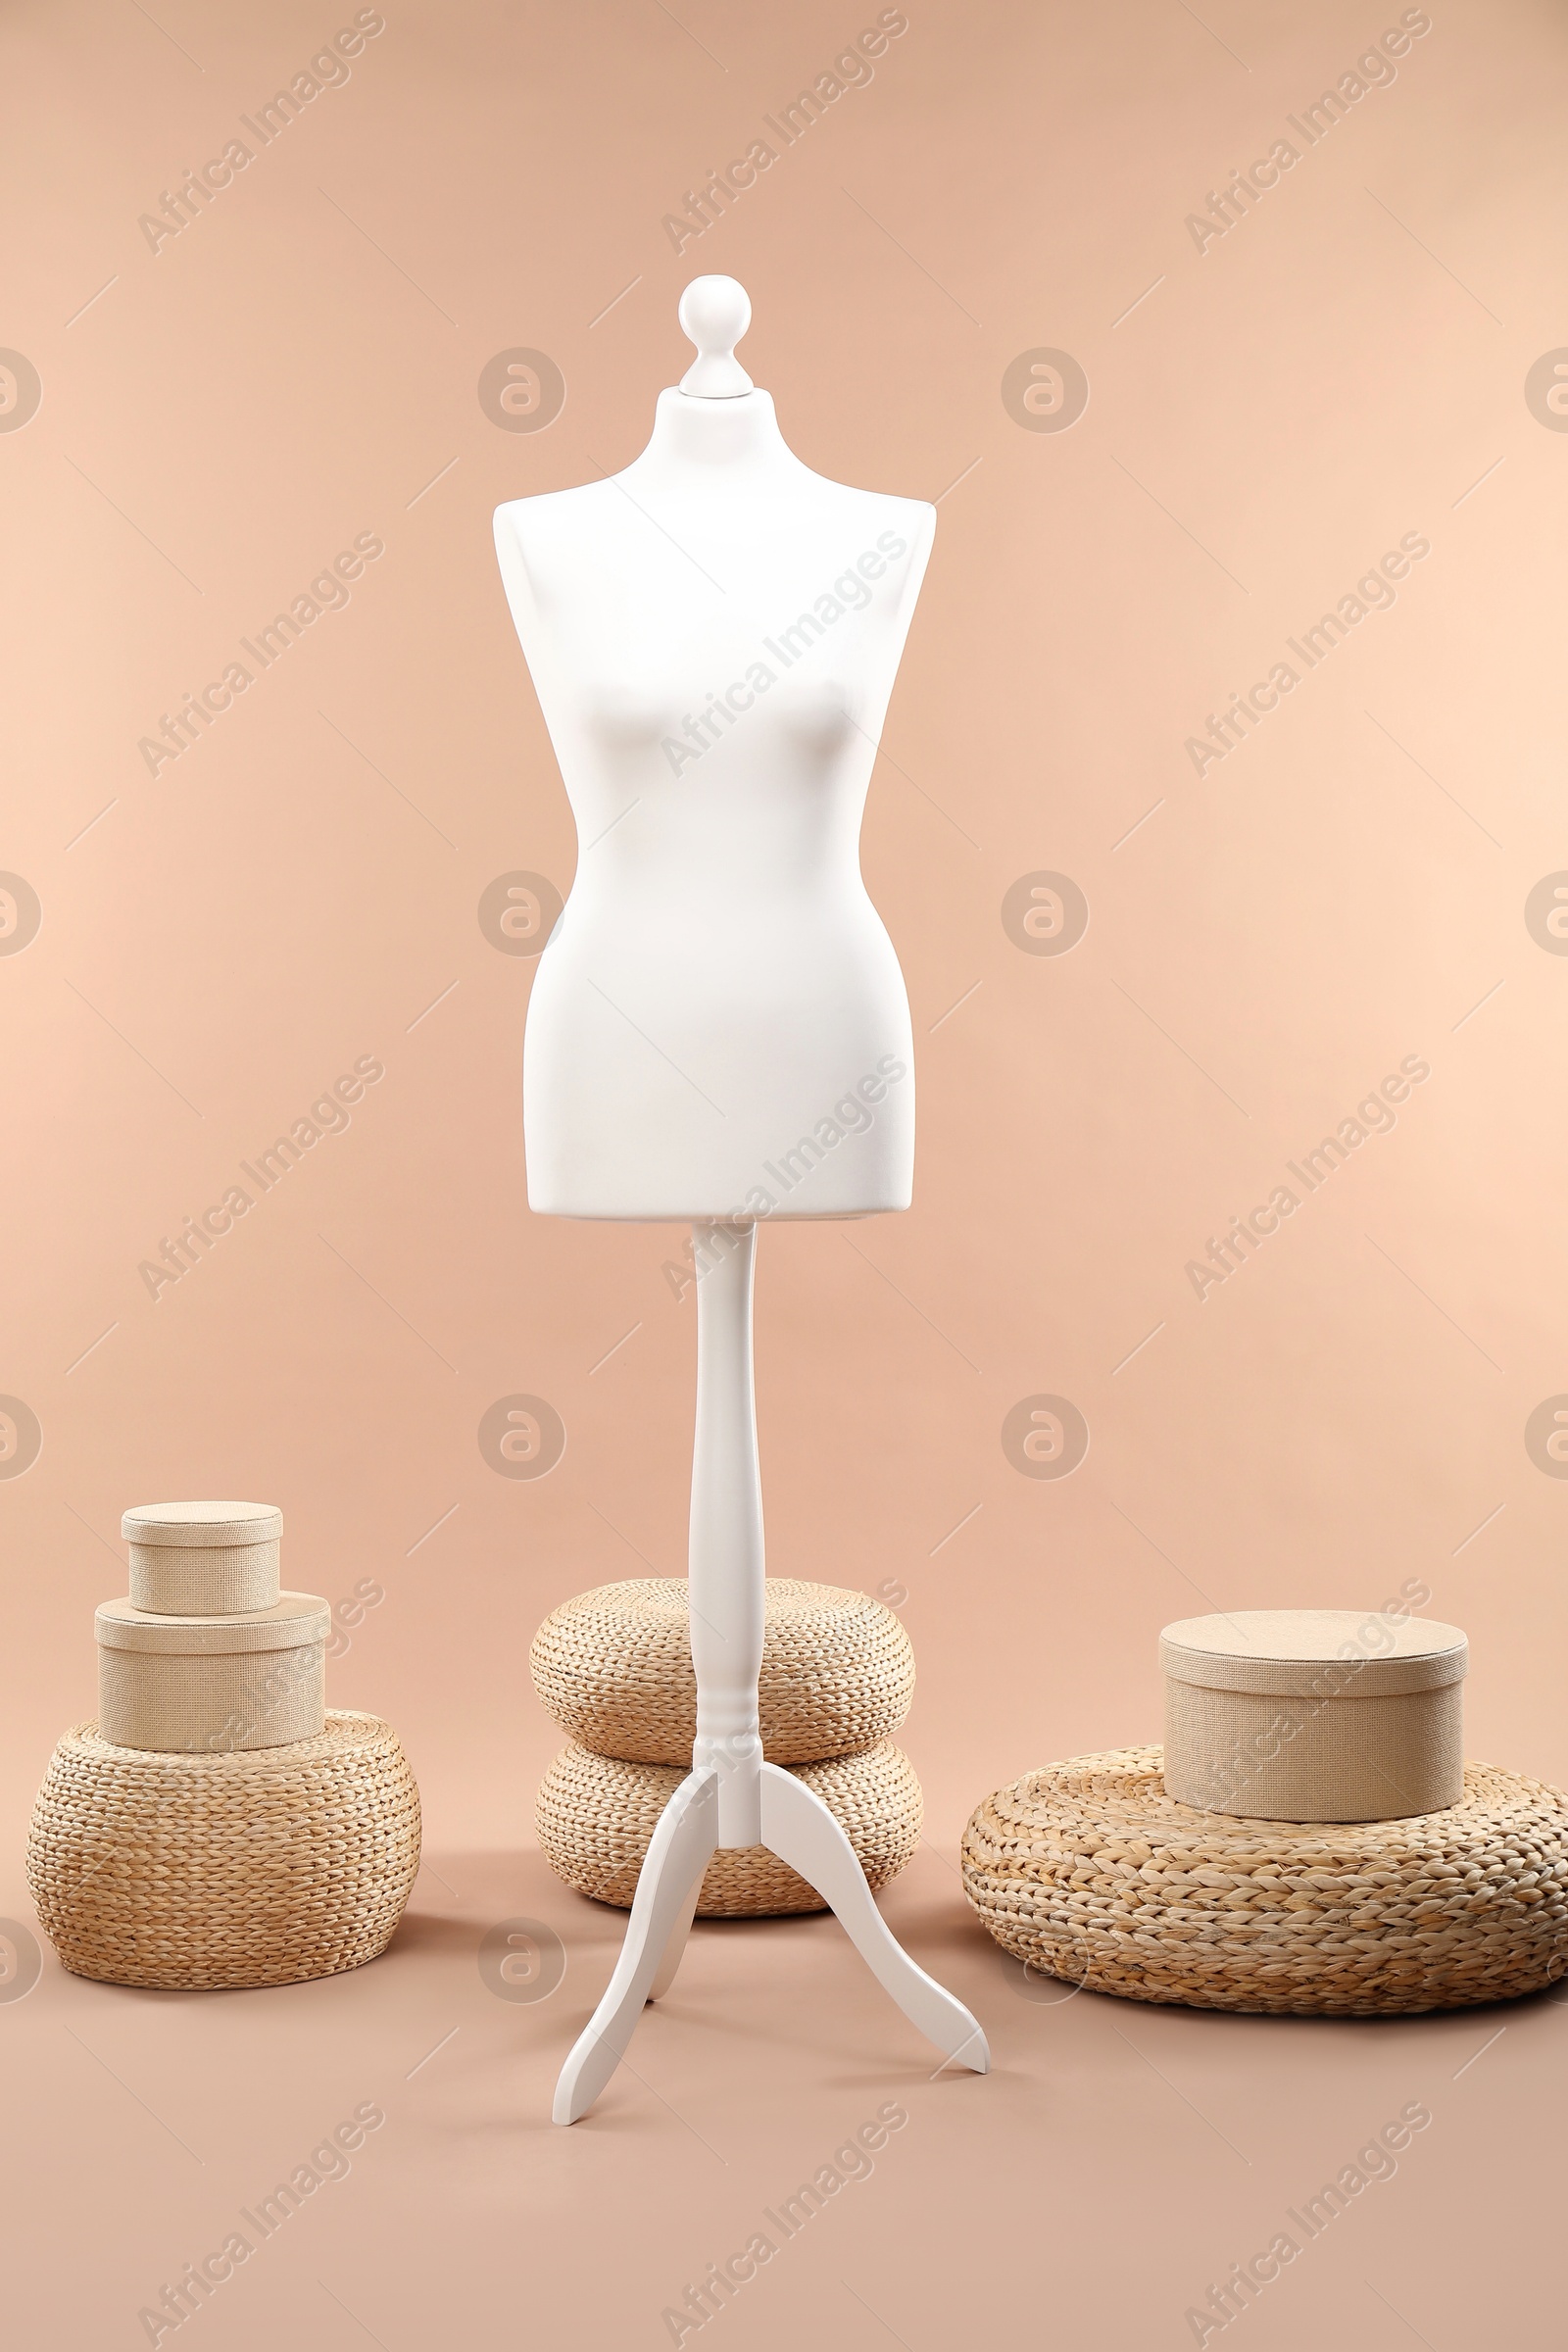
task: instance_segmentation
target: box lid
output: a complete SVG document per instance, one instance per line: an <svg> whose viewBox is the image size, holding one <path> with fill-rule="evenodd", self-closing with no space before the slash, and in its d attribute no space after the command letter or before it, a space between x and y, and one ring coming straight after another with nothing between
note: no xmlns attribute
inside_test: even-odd
<svg viewBox="0 0 1568 2352"><path fill-rule="evenodd" d="M289 1592L268 1609L217 1617L153 1615L136 1608L127 1597L104 1602L95 1613L95 1633L99 1646L190 1655L271 1650L301 1646L326 1641L330 1630L330 1604L316 1596Z"/></svg>
<svg viewBox="0 0 1568 2352"><path fill-rule="evenodd" d="M1463 1679L1468 1665L1468 1639L1459 1628L1436 1621L1342 1609L1239 1611L1178 1621L1162 1629L1159 1661L1167 1678L1201 1687L1271 1695L1344 1697L1389 1696L1441 1688Z"/></svg>
<svg viewBox="0 0 1568 2352"><path fill-rule="evenodd" d="M134 1506L124 1512L122 1525L122 1537L129 1542L182 1547L209 1547L258 1544L281 1539L282 1515L278 1506L239 1500L210 1500L156 1503Z"/></svg>

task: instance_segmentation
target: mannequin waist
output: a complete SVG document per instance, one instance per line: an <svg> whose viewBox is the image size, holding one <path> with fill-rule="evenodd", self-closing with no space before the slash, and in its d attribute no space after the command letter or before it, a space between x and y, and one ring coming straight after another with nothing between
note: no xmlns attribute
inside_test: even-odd
<svg viewBox="0 0 1568 2352"><path fill-rule="evenodd" d="M810 995L896 986L902 998L902 980L891 941L863 887L832 901L819 894L739 894L721 901L708 894L574 890L541 957L539 982L555 988L595 979L608 986L611 974L661 976L666 984L678 973L706 996L734 992L738 997L786 1002L804 986Z"/></svg>
<svg viewBox="0 0 1568 2352"><path fill-rule="evenodd" d="M558 935L597 933L667 943L675 933L753 944L760 934L851 942L868 934L886 936L859 872L858 856L837 846L829 856L818 839L808 854L788 855L781 846L770 856L749 842L738 856L732 844L698 839L652 848L647 842L614 848L607 842L582 854Z"/></svg>

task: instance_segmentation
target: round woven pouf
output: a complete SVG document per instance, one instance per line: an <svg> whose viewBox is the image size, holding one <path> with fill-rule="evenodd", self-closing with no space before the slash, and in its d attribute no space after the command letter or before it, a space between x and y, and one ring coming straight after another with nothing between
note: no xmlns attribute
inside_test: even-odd
<svg viewBox="0 0 1568 2352"><path fill-rule="evenodd" d="M1568 1796L1487 1764L1467 1764L1461 1801L1439 1812L1377 1823L1319 1824L1249 1819L1192 1809L1165 1795L1157 1746L1085 1755L1027 1775L981 1803L968 1824L961 1848L965 1892L984 1925L1004 1949L1040 1972L1120 1997L1236 2011L1376 2016L1476 2004L1532 1992L1554 1981L1568 1963Z"/></svg>
<svg viewBox="0 0 1568 2352"><path fill-rule="evenodd" d="M415 1779L391 1727L368 1714L328 1711L324 1732L288 1745L209 1755L165 1753L111 1746L89 1722L65 1735L53 1753L34 1806L28 1846L27 1879L40 1920L67 1970L94 1980L146 1986L204 1988L281 1984L339 1973L377 1956L392 1938L418 1865L421 1815Z"/></svg>
<svg viewBox="0 0 1568 2352"><path fill-rule="evenodd" d="M661 1813L688 1768L659 1766L598 1754L572 1741L555 1759L539 1788L535 1820L543 1851L559 1877L583 1894L621 1908L631 1907L641 1864ZM912 1858L924 1815L919 1782L909 1761L892 1741L884 1740L855 1754L796 1768L796 1776L820 1797L844 1829L873 1889L889 1882ZM705 1873L697 1908L701 1917L749 1917L818 1911L827 1907L815 1889L763 1846L719 1850Z"/></svg>
<svg viewBox="0 0 1568 2352"><path fill-rule="evenodd" d="M535 1689L547 1713L576 1740L606 1756L688 1769L696 1726L696 1690L689 1642L687 1584L683 1579L645 1579L612 1584L584 1592L557 1608L538 1629L529 1658ZM912 1697L915 1665L907 1637L895 1613L863 1592L792 1579L767 1579L760 1696L760 1732L766 1758L783 1766L847 1755L881 1740L904 1721Z"/></svg>

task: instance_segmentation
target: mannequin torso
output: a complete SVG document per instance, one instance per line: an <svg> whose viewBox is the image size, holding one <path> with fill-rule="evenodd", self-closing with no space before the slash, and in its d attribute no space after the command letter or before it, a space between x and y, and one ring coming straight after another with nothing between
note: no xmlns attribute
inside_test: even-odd
<svg viewBox="0 0 1568 2352"><path fill-rule="evenodd" d="M860 879L858 836L875 750L934 534L932 507L832 484L788 452L765 391L712 399L667 390L646 452L612 480L503 505L494 521L506 591L578 825L579 862L568 905L538 966L524 1045L524 1110L531 1206L552 1213L630 1219L854 1215L907 1206L912 1183L913 1073L908 1006L895 954Z"/></svg>

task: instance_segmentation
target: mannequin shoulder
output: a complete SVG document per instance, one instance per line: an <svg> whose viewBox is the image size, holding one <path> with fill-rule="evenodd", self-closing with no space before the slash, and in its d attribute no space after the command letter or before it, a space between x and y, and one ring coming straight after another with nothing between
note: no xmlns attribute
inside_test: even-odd
<svg viewBox="0 0 1568 2352"><path fill-rule="evenodd" d="M902 595L911 598L918 594L933 548L937 518L934 504L905 497L866 492L857 494L860 508L857 528L866 550L876 552L890 581L898 584Z"/></svg>
<svg viewBox="0 0 1568 2352"><path fill-rule="evenodd" d="M837 483L820 476L816 479L845 519L853 519L875 535L888 530L916 547L929 544L935 530L936 509L927 502Z"/></svg>
<svg viewBox="0 0 1568 2352"><path fill-rule="evenodd" d="M569 595L594 593L596 583L617 564L626 527L621 505L609 482L601 481L507 502L493 510L494 540L501 574L519 627L526 612L542 612Z"/></svg>
<svg viewBox="0 0 1568 2352"><path fill-rule="evenodd" d="M878 507L886 509L898 518L894 527L899 528L915 544L929 539L934 535L937 517L935 506L929 502L892 495L870 494Z"/></svg>
<svg viewBox="0 0 1568 2352"><path fill-rule="evenodd" d="M534 546L544 549L568 541L593 515L610 512L609 484L597 481L502 503L493 511L493 528L498 547L525 551Z"/></svg>
<svg viewBox="0 0 1568 2352"><path fill-rule="evenodd" d="M900 497L878 495L873 503L887 515L883 528L906 543L914 559L922 561L929 552L934 538L937 518L935 506L928 502Z"/></svg>

